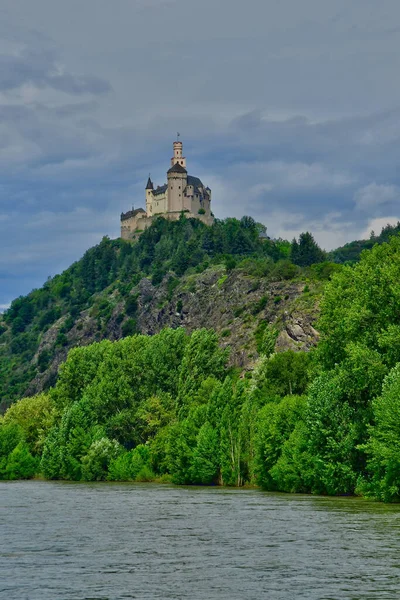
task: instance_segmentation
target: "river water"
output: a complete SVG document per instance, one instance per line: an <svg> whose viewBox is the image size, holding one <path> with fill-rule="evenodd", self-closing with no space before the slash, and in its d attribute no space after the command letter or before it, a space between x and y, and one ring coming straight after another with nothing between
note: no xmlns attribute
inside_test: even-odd
<svg viewBox="0 0 400 600"><path fill-rule="evenodd" d="M0 600L84 600L148 599L235 600L267 598L272 600L385 599L400 598L400 507L371 503L356 499L338 499L265 493L255 490L165 486L152 484L78 484L28 481L0 483Z"/></svg>

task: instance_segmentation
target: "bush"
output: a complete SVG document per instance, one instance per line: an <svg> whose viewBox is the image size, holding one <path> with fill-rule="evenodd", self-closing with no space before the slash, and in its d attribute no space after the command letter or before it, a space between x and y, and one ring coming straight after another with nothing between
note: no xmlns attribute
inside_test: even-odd
<svg viewBox="0 0 400 600"><path fill-rule="evenodd" d="M38 366L39 372L43 373L47 368L50 364L52 355L48 349L45 349L39 354L38 359Z"/></svg>
<svg viewBox="0 0 400 600"><path fill-rule="evenodd" d="M128 316L133 317L136 315L138 308L138 295L136 294L134 295L129 295L125 302L125 312Z"/></svg>
<svg viewBox="0 0 400 600"><path fill-rule="evenodd" d="M68 340L65 334L61 332L59 332L57 337L56 339L55 346L58 347L64 347L68 345Z"/></svg>
<svg viewBox="0 0 400 600"><path fill-rule="evenodd" d="M268 296L264 295L254 304L252 310L252 314L255 315L265 309L268 303Z"/></svg>
<svg viewBox="0 0 400 600"><path fill-rule="evenodd" d="M225 267L228 272L233 270L236 266L236 262L235 258L231 255L228 255L225 259Z"/></svg>
<svg viewBox="0 0 400 600"><path fill-rule="evenodd" d="M271 273L271 278L277 280L288 280L293 279L297 274L298 276L299 271L298 267L288 260L283 259L277 262Z"/></svg>
<svg viewBox="0 0 400 600"><path fill-rule="evenodd" d="M273 261L269 256L264 258L247 258L243 260L238 264L238 268L242 270L244 274L249 275L255 277L265 277L269 275L273 269L274 265Z"/></svg>
<svg viewBox="0 0 400 600"><path fill-rule="evenodd" d="M138 333L137 324L136 320L134 319L128 319L122 326L121 330L122 332L123 337L126 337L131 336L137 333Z"/></svg>
<svg viewBox="0 0 400 600"><path fill-rule="evenodd" d="M149 466L150 453L148 447L144 445L138 445L136 448L130 451L124 452L112 460L111 461L109 466L108 479L115 481L151 481L156 477Z"/></svg>
<svg viewBox="0 0 400 600"><path fill-rule="evenodd" d="M29 450L29 447L26 442L21 441L14 449L7 458L7 462L2 474L0 471L0 476L2 475L4 479L12 480L21 479L29 479L35 476L39 463L39 459L33 457Z"/></svg>
<svg viewBox="0 0 400 600"><path fill-rule="evenodd" d="M93 442L90 447L87 454L82 459L82 479L89 481L99 481L107 479L108 472L108 468L112 460L116 458L121 451L121 448L116 440L110 440L107 438L102 438Z"/></svg>

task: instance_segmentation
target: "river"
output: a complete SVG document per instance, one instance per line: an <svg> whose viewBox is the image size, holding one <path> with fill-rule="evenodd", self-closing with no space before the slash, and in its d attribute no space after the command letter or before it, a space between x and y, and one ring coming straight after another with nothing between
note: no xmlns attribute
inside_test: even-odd
<svg viewBox="0 0 400 600"><path fill-rule="evenodd" d="M0 600L115 600L124 599L257 600L264 597L269 600L400 599L400 507L372 503L352 498L328 498L264 493L258 490L188 487L148 484L79 484L31 481L27 482L1 482L0 490Z"/></svg>

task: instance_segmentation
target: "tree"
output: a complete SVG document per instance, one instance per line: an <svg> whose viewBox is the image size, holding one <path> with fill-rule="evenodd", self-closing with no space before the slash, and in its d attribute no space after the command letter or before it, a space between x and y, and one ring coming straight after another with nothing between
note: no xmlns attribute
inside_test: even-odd
<svg viewBox="0 0 400 600"><path fill-rule="evenodd" d="M33 457L29 450L27 442L21 441L13 450L9 455L7 459L7 463L3 473L4 478L9 480L22 479L29 479L35 476L38 466L38 458Z"/></svg>
<svg viewBox="0 0 400 600"><path fill-rule="evenodd" d="M218 379L224 377L229 350L222 350L219 346L217 334L213 330L200 329L193 332L187 345L186 345L179 371L179 395L178 399L181 403L185 395L191 395L196 389L200 387L202 381L211 375Z"/></svg>
<svg viewBox="0 0 400 600"><path fill-rule="evenodd" d="M374 424L369 427L370 438L363 447L368 457L367 465L370 478L360 488L366 495L373 496L384 501L399 501L400 497L400 362L390 372L385 379L382 390L382 394L373 401Z"/></svg>
<svg viewBox="0 0 400 600"><path fill-rule="evenodd" d="M293 240L291 250L291 258L294 263L301 267L309 266L316 263L323 262L326 260L326 254L323 252L315 241L311 233L310 232L300 233L299 242L297 243L296 239Z"/></svg>
<svg viewBox="0 0 400 600"><path fill-rule="evenodd" d="M279 489L278 484L274 477L273 469L281 456L284 445L294 430L298 422L304 418L306 403L306 398L298 396L289 396L276 403L268 403L260 410L257 420L257 429L255 441L255 456L257 481L264 489L273 490Z"/></svg>
<svg viewBox="0 0 400 600"><path fill-rule="evenodd" d="M13 404L7 411L2 419L2 423L7 424L17 424L24 433L24 438L35 455L41 452L46 436L50 429L54 424L56 417L56 410L50 395L42 393L36 396L24 398Z"/></svg>
<svg viewBox="0 0 400 600"><path fill-rule="evenodd" d="M191 479L193 483L210 484L216 481L219 467L218 454L218 440L216 430L207 422L200 428L197 438L197 444L193 454L191 469Z"/></svg>
<svg viewBox="0 0 400 600"><path fill-rule="evenodd" d="M363 253L360 263L353 267L347 266L333 276L331 281L327 284L321 304L321 315L316 327L322 335L317 351L317 359L323 367L329 369L344 359L347 345L351 342L360 342L369 349L381 352L384 348L383 361L390 359L392 366L394 357L392 353L387 353L387 341L389 333L393 337L395 331L392 326L398 326L398 317L400 310L400 288L397 284L400 278L400 236L393 236L388 243L377 245L370 251Z"/></svg>
<svg viewBox="0 0 400 600"><path fill-rule="evenodd" d="M89 448L87 454L82 459L82 476L84 480L91 481L99 481L107 479L108 472L108 468L112 460L116 458L121 451L121 449L117 441L104 437L94 441Z"/></svg>

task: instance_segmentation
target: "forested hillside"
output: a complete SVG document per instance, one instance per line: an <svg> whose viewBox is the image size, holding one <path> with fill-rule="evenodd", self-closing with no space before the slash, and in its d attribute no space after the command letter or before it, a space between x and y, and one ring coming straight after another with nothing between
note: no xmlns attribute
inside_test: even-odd
<svg viewBox="0 0 400 600"><path fill-rule="evenodd" d="M395 225L393 226L389 224L383 227L381 233L377 236L374 231L371 231L370 238L366 240L356 240L334 250L328 254L328 259L336 263L353 263L358 262L363 251L372 249L374 245L388 242L391 237L400 233L400 221Z"/></svg>
<svg viewBox="0 0 400 600"><path fill-rule="evenodd" d="M263 331L267 322L273 322L283 332L277 347L310 348L318 336L312 326L318 307L318 300L324 283L339 266L325 262L327 258L307 232L298 241L268 240L262 226L249 217L217 221L211 228L196 220L183 217L175 223L160 218L134 242L104 239L99 245L87 251L83 258L60 275L48 280L43 287L15 300L8 311L0 319L0 385L3 411L14 399L46 389L55 384L59 365L64 361L69 349L104 339L116 340L136 333L155 334L165 327L184 327L191 331L203 326L212 326L220 335L221 344L232 346L231 362L243 368L251 367L259 353Z"/></svg>
<svg viewBox="0 0 400 600"><path fill-rule="evenodd" d="M0 477L9 479L40 474L48 479L170 481L180 484L262 485L263 489L324 494L361 494L387 501L400 500L400 286L400 239L399 235L363 254L359 264L342 267L324 287L318 323L321 339L315 350L274 352L278 331L270 324L263 329L259 356L252 371L245 373L229 363L229 348L222 348L214 330L200 329L188 335L183 328L167 329L153 336L135 335L116 342L106 341L71 350L53 390L15 402L0 421Z"/></svg>

